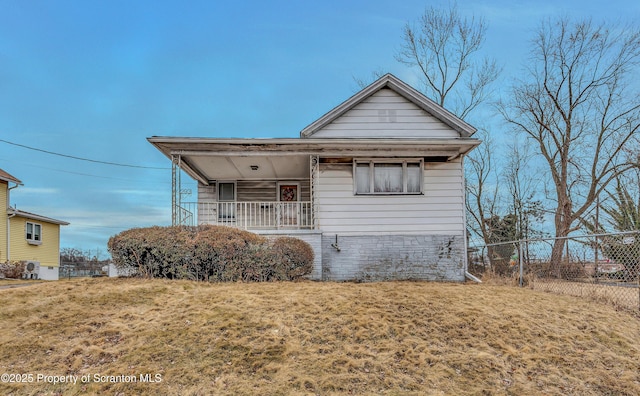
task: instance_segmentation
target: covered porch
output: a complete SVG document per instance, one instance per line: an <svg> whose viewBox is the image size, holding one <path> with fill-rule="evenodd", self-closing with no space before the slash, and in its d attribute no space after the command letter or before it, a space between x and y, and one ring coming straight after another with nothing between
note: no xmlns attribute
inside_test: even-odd
<svg viewBox="0 0 640 396"><path fill-rule="evenodd" d="M207 224L231 226L248 230L312 230L317 228L314 211L313 198L313 184L317 181L318 157L310 153L302 153L257 145L247 144L246 140L240 145L232 144L217 146L217 150L203 150L193 146L179 150L174 149L170 153L172 164L172 224L189 226ZM183 172L198 182L197 193L192 195L183 186L181 178Z"/></svg>

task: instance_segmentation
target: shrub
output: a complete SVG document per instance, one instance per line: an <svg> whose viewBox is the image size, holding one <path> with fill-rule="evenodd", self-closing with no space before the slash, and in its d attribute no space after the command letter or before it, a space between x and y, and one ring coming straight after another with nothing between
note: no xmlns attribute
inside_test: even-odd
<svg viewBox="0 0 640 396"><path fill-rule="evenodd" d="M285 237L270 241L263 237L253 233L225 226L206 225L195 227L161 227L139 228L124 231L110 238L108 246L115 265L120 269L136 270L141 276L212 281L265 281L298 279L312 272L314 255L312 248L305 242L298 239Z"/></svg>
<svg viewBox="0 0 640 396"><path fill-rule="evenodd" d="M16 279L22 278L25 271L26 263L22 261L13 262L15 261L8 261L10 262L0 263L0 277Z"/></svg>
<svg viewBox="0 0 640 396"><path fill-rule="evenodd" d="M116 266L121 269L135 269L139 275L149 277L161 277L183 279L192 278L186 267L190 254L187 243L193 233L192 229L187 227L160 227L156 226L148 228L137 228L124 231L108 240L108 248Z"/></svg>
<svg viewBox="0 0 640 396"><path fill-rule="evenodd" d="M271 249L273 256L273 265L276 278L281 279L294 280L299 279L311 273L313 269L314 255L313 250L309 244L299 239L290 237L282 237L275 239L272 243Z"/></svg>
<svg viewBox="0 0 640 396"><path fill-rule="evenodd" d="M255 251L257 246L263 246L266 242L265 238L253 233L225 226L204 225L197 228L194 237L189 243L189 249L192 255L192 266L201 273L198 279L216 281L234 281L243 279L245 261L250 260L250 253Z"/></svg>

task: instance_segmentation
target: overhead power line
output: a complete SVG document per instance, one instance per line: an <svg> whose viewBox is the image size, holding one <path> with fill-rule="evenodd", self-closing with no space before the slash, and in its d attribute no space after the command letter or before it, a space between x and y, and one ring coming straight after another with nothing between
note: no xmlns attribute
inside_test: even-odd
<svg viewBox="0 0 640 396"><path fill-rule="evenodd" d="M113 162L103 161L80 157L59 153L41 149L16 143L1 139L0 138L0 142L19 147L48 154L67 158L101 164L124 167L146 169L166 170L170 168L160 167L155 167L136 165L117 163Z"/></svg>
<svg viewBox="0 0 640 396"><path fill-rule="evenodd" d="M93 178L97 178L122 181L134 183L138 184L142 183L165 184L171 184L171 181L161 182L153 180L143 180L129 179L117 177L97 175L93 174L72 171L59 169L43 166L34 165L33 163L13 160L8 160L4 158L0 158L0 162L5 162L15 164L23 165L27 167L42 169L50 171L58 172L75 175L85 176ZM161 168L167 170L171 168Z"/></svg>

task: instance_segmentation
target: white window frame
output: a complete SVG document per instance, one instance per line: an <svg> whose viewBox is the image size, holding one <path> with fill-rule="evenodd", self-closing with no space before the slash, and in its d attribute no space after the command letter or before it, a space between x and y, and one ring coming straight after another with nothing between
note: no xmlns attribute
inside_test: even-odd
<svg viewBox="0 0 640 396"><path fill-rule="evenodd" d="M41 245L42 243L43 229L42 224L28 221L25 224L25 238L29 244L36 245ZM31 225L31 239L29 236L29 225ZM36 227L40 231L36 234Z"/></svg>
<svg viewBox="0 0 640 396"><path fill-rule="evenodd" d="M424 193L424 158L405 158L371 159L366 159L354 159L353 164L353 191L354 195L420 195ZM375 192L375 164L402 164L403 191L399 192ZM364 164L369 164L369 192L358 192L357 185L357 166ZM418 164L419 168L419 191L415 192L408 192L408 176L407 165L409 164Z"/></svg>

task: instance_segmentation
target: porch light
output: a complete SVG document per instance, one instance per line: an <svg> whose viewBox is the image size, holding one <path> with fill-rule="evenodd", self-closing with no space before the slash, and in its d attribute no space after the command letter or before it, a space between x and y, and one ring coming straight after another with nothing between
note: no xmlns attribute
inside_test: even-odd
<svg viewBox="0 0 640 396"><path fill-rule="evenodd" d="M252 165L250 166L251 170L256 171L260 168L259 167L258 165Z"/></svg>

